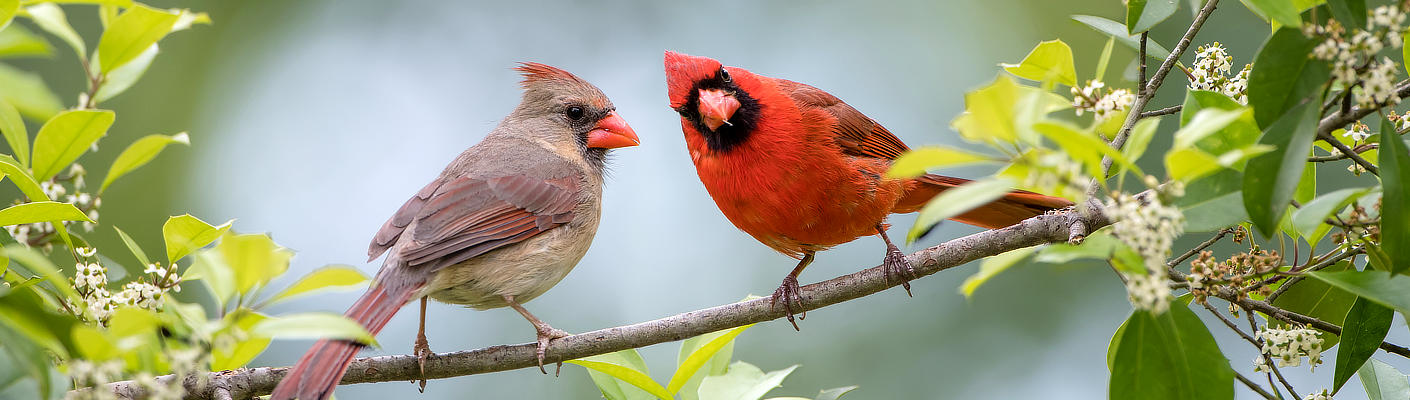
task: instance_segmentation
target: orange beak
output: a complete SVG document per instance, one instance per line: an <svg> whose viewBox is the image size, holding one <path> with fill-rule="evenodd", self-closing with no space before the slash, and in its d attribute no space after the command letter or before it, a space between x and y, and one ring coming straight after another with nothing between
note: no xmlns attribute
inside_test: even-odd
<svg viewBox="0 0 1410 400"><path fill-rule="evenodd" d="M636 146L641 142L628 123L613 110L604 118L598 121L592 130L588 132L587 144L588 148L600 148L609 149Z"/></svg>
<svg viewBox="0 0 1410 400"><path fill-rule="evenodd" d="M698 111L707 127L712 130L716 130L722 125L730 124L729 120L740 106L740 102L733 96L733 93L727 93L718 89L701 89L699 92Z"/></svg>

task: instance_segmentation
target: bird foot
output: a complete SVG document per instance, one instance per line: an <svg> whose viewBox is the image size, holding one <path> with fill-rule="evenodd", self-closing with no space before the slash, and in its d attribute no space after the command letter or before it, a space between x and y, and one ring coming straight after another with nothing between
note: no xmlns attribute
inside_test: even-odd
<svg viewBox="0 0 1410 400"><path fill-rule="evenodd" d="M541 325L536 325L537 337L537 345L536 354L539 367L542 373L547 374L544 364L547 348L551 340L569 336L568 332L554 328L545 324ZM557 367L554 376L557 377L561 371L562 361L556 363Z"/></svg>
<svg viewBox="0 0 1410 400"><path fill-rule="evenodd" d="M883 262L883 269L886 282L889 286L894 279L899 280L901 284L909 296L913 297L909 282L917 278L914 270L901 251L897 248L893 246L888 246L887 253Z"/></svg>
<svg viewBox="0 0 1410 400"><path fill-rule="evenodd" d="M800 330L794 316L794 312L793 305L796 304L801 313L797 319L806 319L806 312L801 294L801 289L795 276L789 275L783 281L773 294L771 298L771 310L777 309L776 307L781 301L786 314L787 319L792 325L796 331Z"/></svg>
<svg viewBox="0 0 1410 400"><path fill-rule="evenodd" d="M418 391L423 393L428 381L424 378L426 361L435 354L431 350L427 339L423 333L419 333L413 348L413 354L417 356L419 368L423 378L418 381Z"/></svg>

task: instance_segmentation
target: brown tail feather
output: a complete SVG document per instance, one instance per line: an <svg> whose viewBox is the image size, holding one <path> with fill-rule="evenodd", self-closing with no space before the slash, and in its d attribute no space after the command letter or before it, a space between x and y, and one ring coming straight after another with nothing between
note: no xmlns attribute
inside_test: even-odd
<svg viewBox="0 0 1410 400"><path fill-rule="evenodd" d="M364 346L355 342L343 340L320 340L292 367L272 393L270 400L290 400L294 399L313 400L327 399L332 393L356 354ZM375 284L344 314L360 323L375 336L399 309L408 302L417 290L417 286Z"/></svg>
<svg viewBox="0 0 1410 400"><path fill-rule="evenodd" d="M1043 213L1047 211L1072 206L1072 202L1066 199L1020 190L1016 190L995 201L955 217L951 220L990 229L995 229L1017 224L1023 220ZM932 174L927 174L914 180L919 183L902 198L894 209L895 213L906 213L918 211L931 199L942 192L970 181L965 179Z"/></svg>

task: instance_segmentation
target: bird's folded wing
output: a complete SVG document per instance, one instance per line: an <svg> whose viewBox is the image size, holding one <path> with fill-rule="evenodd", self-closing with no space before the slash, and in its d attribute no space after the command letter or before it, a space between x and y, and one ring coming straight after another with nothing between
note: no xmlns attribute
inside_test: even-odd
<svg viewBox="0 0 1410 400"><path fill-rule="evenodd" d="M477 178L465 177L449 180L436 186L428 196L422 196L426 190L409 200L377 235L374 246L387 234L391 239L385 246L399 245L395 251L411 266L427 266L434 270L463 261L503 246L521 241L570 221L576 201L577 181L571 178L545 179L521 175L511 175L495 178ZM413 230L407 243L394 243L408 225Z"/></svg>
<svg viewBox="0 0 1410 400"><path fill-rule="evenodd" d="M426 202L444 182L439 179L430 183L405 202L402 206L392 217L388 219L375 235L370 245L369 252L369 261L375 259L391 247L400 236Z"/></svg>
<svg viewBox="0 0 1410 400"><path fill-rule="evenodd" d="M812 109L824 111L823 117L834 119L831 123L835 138L845 154L860 157L866 157L893 160L909 149L899 138L878 123L831 94L806 84L783 80L780 87L802 110L805 118L812 114L805 111Z"/></svg>

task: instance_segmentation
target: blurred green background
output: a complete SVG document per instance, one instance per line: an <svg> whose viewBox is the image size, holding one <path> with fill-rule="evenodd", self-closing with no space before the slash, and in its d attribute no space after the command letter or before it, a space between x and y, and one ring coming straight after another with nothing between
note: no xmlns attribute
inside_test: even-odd
<svg viewBox="0 0 1410 400"><path fill-rule="evenodd" d="M715 58L762 74L805 82L833 93L887 126L910 145L961 144L947 123L963 109L962 94L993 79L1001 62L1018 62L1038 41L1061 38L1074 47L1080 80L1090 79L1105 37L1069 19L1073 13L1123 20L1119 1L843 1L607 2L275 1L153 1L208 12L215 22L163 40L162 54L135 88L104 105L120 114L103 146L123 146L144 134L191 131L192 148L174 148L109 190L95 242L104 247L121 246L109 226L121 226L143 243L158 244L165 216L189 212L214 224L234 217L240 232L266 232L297 252L289 279L330 263L353 264L372 274L380 263L363 263L367 242L386 217L463 149L479 141L519 100L515 62L536 61L564 68L600 86L639 134L643 146L614 152L603 218L596 243L574 273L527 308L559 329L580 332L639 322L734 301L748 294L769 294L794 262L737 231L715 208L688 161L677 116L668 109L660 58L666 49ZM798 333L781 320L758 325L740 337L734 356L769 370L802 364L772 395L812 396L820 389L860 384L850 399L987 398L1102 398L1106 391L1105 349L1110 336L1130 311L1121 284L1103 264L1029 265L999 276L967 302L955 289L976 266L964 266L915 282L913 299L898 289L811 312ZM582 368L568 365L558 379L531 369L434 381L419 396L410 382L344 386L336 393L342 400L413 396L418 399L481 398L600 398ZM508 309L478 312L437 304L428 313L431 348L442 352L533 340L531 327ZM1226 1L1194 43L1225 42L1237 67L1249 61L1269 28L1236 2ZM881 240L870 236L821 254L801 280L808 284L877 264L883 255ZM54 59L22 60L15 65L41 73L70 106L84 83L72 54L56 50ZM408 354L415 334L416 314L408 308L378 338L385 348L363 354ZM1249 374L1255 353L1215 321L1213 328L1236 369ZM358 294L321 295L284 306L274 312L317 310L341 312ZM280 340L253 363L258 366L290 365L310 343ZM641 350L658 381L669 377L678 345L664 344ZM65 6L80 32L93 42L99 25L92 6ZM1186 9L1154 31L1152 37L1171 48L1191 17ZM1309 374L1305 366L1285 371L1307 391L1330 379L1331 365ZM1119 80L1135 52L1118 46L1107 79L1109 87L1133 87ZM910 251L978 230L964 225L945 224ZM1184 77L1174 72L1153 108L1179 103ZM89 167L107 165L115 150L83 158ZM913 215L892 217L893 230L909 229ZM952 172L974 178L992 171L973 167ZM1407 333L1399 319L1392 340ZM1153 147L1169 145L1165 134Z"/></svg>

